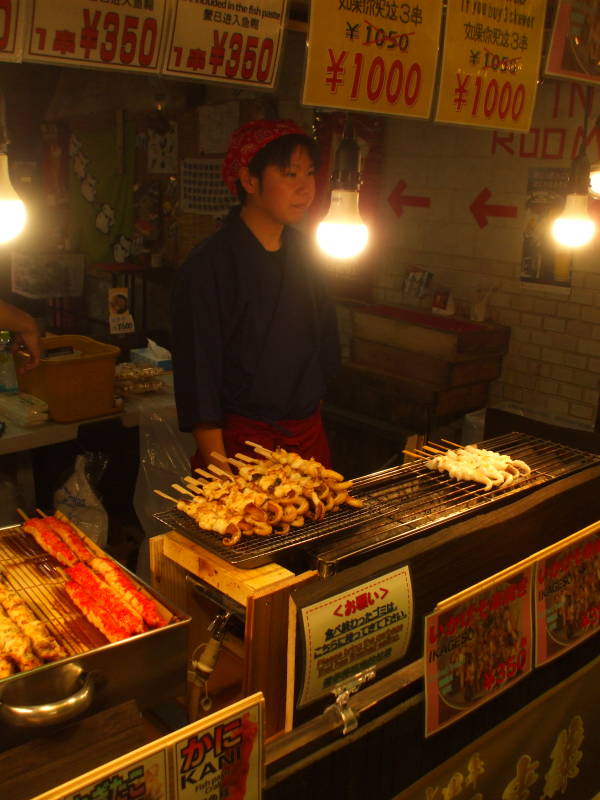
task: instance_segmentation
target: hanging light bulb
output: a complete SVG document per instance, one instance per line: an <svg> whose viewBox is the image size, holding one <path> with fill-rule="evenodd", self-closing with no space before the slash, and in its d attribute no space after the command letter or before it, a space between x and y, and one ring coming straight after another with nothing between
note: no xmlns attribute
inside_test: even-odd
<svg viewBox="0 0 600 800"><path fill-rule="evenodd" d="M11 184L8 167L8 159L7 150L9 142L6 130L5 115L5 103L3 95L0 91L0 246L19 235L25 226L27 216L24 204Z"/></svg>
<svg viewBox="0 0 600 800"><path fill-rule="evenodd" d="M596 162L590 166L590 194L596 198L600 197L600 162Z"/></svg>
<svg viewBox="0 0 600 800"><path fill-rule="evenodd" d="M368 241L368 229L360 217L358 206L360 179L359 165L360 155L359 148L355 138L350 120L346 118L342 140L337 148L333 172L331 178L331 198L329 211L317 227L316 238L321 249L328 255L337 259L351 259L363 251Z"/></svg>
<svg viewBox="0 0 600 800"><path fill-rule="evenodd" d="M552 234L556 242L563 247L572 248L582 247L590 242L596 231L596 226L588 212L588 193L590 185L590 165L586 154L587 112L586 114L583 136L579 152L572 164L569 182L570 193L566 196L564 208L560 216L555 219L552 225Z"/></svg>

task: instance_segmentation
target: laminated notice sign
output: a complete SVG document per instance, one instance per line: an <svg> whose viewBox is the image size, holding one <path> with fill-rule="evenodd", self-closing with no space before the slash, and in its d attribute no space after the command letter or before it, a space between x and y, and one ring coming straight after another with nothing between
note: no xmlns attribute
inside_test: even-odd
<svg viewBox="0 0 600 800"><path fill-rule="evenodd" d="M0 0L0 61L20 61L22 56L22 48L23 30L25 17L24 0Z"/></svg>
<svg viewBox="0 0 600 800"><path fill-rule="evenodd" d="M445 727L504 691L532 670L532 567L528 566L508 577L490 583L480 592L476 588L462 600L445 604L442 611L438 610L425 618L425 644L424 649L426 716L425 732L428 736Z"/></svg>
<svg viewBox="0 0 600 800"><path fill-rule="evenodd" d="M313 0L311 7L303 101L304 105L421 118L429 118L437 62L442 9L442 0L429 0L425 3L361 2L349 0Z"/></svg>
<svg viewBox="0 0 600 800"><path fill-rule="evenodd" d="M443 53L436 121L489 128L522 131L529 131L536 96L544 26L546 0L498 0L494 2L479 2L475 0L455 0L447 5Z"/></svg>
<svg viewBox="0 0 600 800"><path fill-rule="evenodd" d="M138 0L125 3L101 2L94 0L31 0L23 60L28 61L95 68L123 70L146 73L158 73L165 34L167 0Z"/></svg>
<svg viewBox="0 0 600 800"><path fill-rule="evenodd" d="M408 567L404 566L382 576L303 608L301 613L306 650L305 674L299 705L305 705L327 695L354 675L372 668L377 668L401 658L406 652L412 627L413 613L412 589Z"/></svg>
<svg viewBox="0 0 600 800"><path fill-rule="evenodd" d="M541 666L596 633L600 628L600 524L593 526L588 535L537 562L535 573L536 666Z"/></svg>
<svg viewBox="0 0 600 800"><path fill-rule="evenodd" d="M286 16L286 0L255 0L247 3L234 0L176 0L162 72L167 75L265 88L274 88L282 46L283 29Z"/></svg>

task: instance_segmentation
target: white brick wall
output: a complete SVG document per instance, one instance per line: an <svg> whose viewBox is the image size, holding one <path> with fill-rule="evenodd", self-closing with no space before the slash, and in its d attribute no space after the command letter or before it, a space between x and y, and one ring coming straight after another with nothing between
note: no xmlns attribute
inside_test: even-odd
<svg viewBox="0 0 600 800"><path fill-rule="evenodd" d="M434 285L451 287L459 308L466 309L476 298L476 290L495 287L488 306L488 318L512 327L511 345L500 378L492 387L490 403L556 424L591 429L596 416L600 384L600 232L594 245L575 257L570 288L525 285L519 281L524 218L529 170L538 167L569 167L578 128L583 122L583 110L574 85L546 80L539 90L532 128L528 135L501 133L501 145L493 132L401 119L389 119L386 128L384 180L380 225L374 232L376 267L375 297L378 302L412 306L418 301L401 296L402 278L408 266L421 265L434 273ZM489 203L518 206L517 218L489 218L486 226L480 229L468 207L485 186L493 193ZM431 197L430 209L404 207L402 216L396 216L386 199L400 178L406 182L405 194ZM552 145L546 152L555 153L561 136L543 137L545 129L565 129L565 158L520 157L519 152L540 155L544 138ZM587 146L590 161L600 160L598 137ZM597 96L590 120L600 114L600 91Z"/></svg>

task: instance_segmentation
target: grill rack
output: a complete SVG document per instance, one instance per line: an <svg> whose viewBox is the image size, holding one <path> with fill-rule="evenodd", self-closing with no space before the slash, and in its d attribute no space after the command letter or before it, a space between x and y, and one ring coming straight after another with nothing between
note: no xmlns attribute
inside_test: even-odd
<svg viewBox="0 0 600 800"><path fill-rule="evenodd" d="M381 536L376 536L356 547L365 551L392 541L418 535L444 522L482 510L490 505L512 500L515 496L599 463L600 456L521 433L512 433L482 441L478 446L523 460L531 467L531 475L520 477L507 487L485 491L477 483L455 480L444 474L428 470L423 461L413 461L354 479L352 494L363 500L364 506L359 509L346 507L331 514L323 520L308 522L301 528L282 536L244 537L234 546L224 546L219 533L203 530L181 510L171 508L153 515L164 525L183 534L220 558L237 567L249 568L270 562L278 553L324 540L333 545L352 530L363 535L372 522L380 521Z"/></svg>

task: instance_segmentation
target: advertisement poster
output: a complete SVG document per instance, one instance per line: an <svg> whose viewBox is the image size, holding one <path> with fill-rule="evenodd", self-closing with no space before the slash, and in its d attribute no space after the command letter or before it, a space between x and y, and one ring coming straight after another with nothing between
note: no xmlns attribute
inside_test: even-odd
<svg viewBox="0 0 600 800"><path fill-rule="evenodd" d="M459 719L504 691L532 670L532 567L528 567L510 577L500 581L441 612L437 611L425 617L425 645L424 649L426 716L425 736L429 736Z"/></svg>
<svg viewBox="0 0 600 800"><path fill-rule="evenodd" d="M274 88L282 47L283 30L286 17L286 0L256 0L242 3L235 0L176 0L162 72L175 77L197 78L203 81L215 81L245 86L258 86L262 88Z"/></svg>
<svg viewBox="0 0 600 800"><path fill-rule="evenodd" d="M408 565L302 609L301 614L305 639L306 661L304 681L299 706L305 705L331 693L334 687L342 684L357 673L386 664L401 658L407 650L413 621L413 597Z"/></svg>
<svg viewBox="0 0 600 800"><path fill-rule="evenodd" d="M597 632L600 628L600 526L595 526L596 530L574 544L536 563L535 582L536 666L543 665Z"/></svg>
<svg viewBox="0 0 600 800"><path fill-rule="evenodd" d="M134 321L129 309L129 290L125 287L115 287L108 290L109 320L109 328L111 334L118 334L131 333L135 331Z"/></svg>
<svg viewBox="0 0 600 800"><path fill-rule="evenodd" d="M570 285L572 257L572 250L559 248L552 235L552 224L563 208L568 188L570 169L555 167L539 167L528 170L527 197L525 208L525 223L523 233L522 256L520 279L525 282L540 283L555 283Z"/></svg>
<svg viewBox="0 0 600 800"><path fill-rule="evenodd" d="M311 4L310 22L303 96L304 105L428 119L430 114L438 54L442 7L442 0L431 0L424 4L370 2L358 3L351 0L320 0Z"/></svg>
<svg viewBox="0 0 600 800"><path fill-rule="evenodd" d="M545 71L546 75L593 84L600 84L600 4L595 0L558 0L552 33L547 56Z"/></svg>
<svg viewBox="0 0 600 800"><path fill-rule="evenodd" d="M529 130L536 96L544 28L546 0L523 0L517 3L512 0L499 0L493 3L479 2L475 0L457 0L448 3L444 39L444 47L436 121L481 127L525 132Z"/></svg>
<svg viewBox="0 0 600 800"><path fill-rule="evenodd" d="M31 0L23 60L28 61L94 68L125 70L146 73L158 73L164 43L167 0L146 0L135 2L100 2L94 0Z"/></svg>
<svg viewBox="0 0 600 800"><path fill-rule="evenodd" d="M180 739L175 746L176 800L257 800L261 797L263 765L262 746L263 735L262 726L262 704L251 705L222 719L218 723Z"/></svg>
<svg viewBox="0 0 600 800"><path fill-rule="evenodd" d="M22 48L24 21L24 0L2 0L0 3L0 61L20 61L22 57Z"/></svg>
<svg viewBox="0 0 600 800"><path fill-rule="evenodd" d="M144 800L168 800L168 783L167 776L166 755L163 751L151 755L136 763L127 766L65 797L65 800L119 800L123 798L144 798Z"/></svg>

